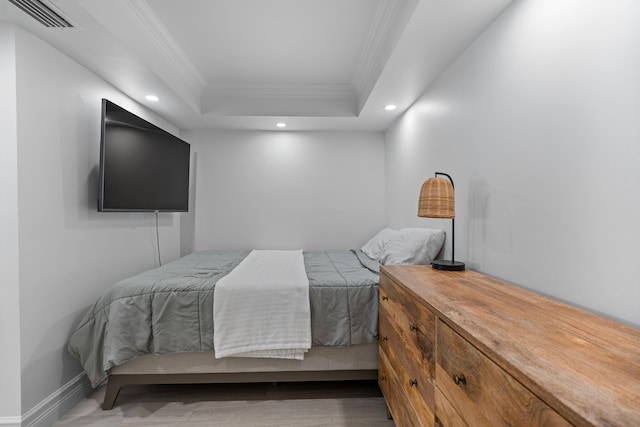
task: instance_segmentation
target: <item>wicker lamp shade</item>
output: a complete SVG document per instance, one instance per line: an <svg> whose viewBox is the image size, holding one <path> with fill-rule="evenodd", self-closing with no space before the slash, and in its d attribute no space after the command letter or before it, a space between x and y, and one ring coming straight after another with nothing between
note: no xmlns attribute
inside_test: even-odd
<svg viewBox="0 0 640 427"><path fill-rule="evenodd" d="M451 219L451 260L433 259L432 264L433 269L443 270L460 271L465 270L465 264L459 261L455 261L455 215L454 186L453 181L447 173L436 172L435 177L427 179L422 185L419 198L418 213L418 217L437 218L442 218ZM437 177L440 175L447 178Z"/></svg>
<svg viewBox="0 0 640 427"><path fill-rule="evenodd" d="M419 198L418 211L418 217L439 218L455 218L454 187L447 178L433 177L426 180L422 185Z"/></svg>

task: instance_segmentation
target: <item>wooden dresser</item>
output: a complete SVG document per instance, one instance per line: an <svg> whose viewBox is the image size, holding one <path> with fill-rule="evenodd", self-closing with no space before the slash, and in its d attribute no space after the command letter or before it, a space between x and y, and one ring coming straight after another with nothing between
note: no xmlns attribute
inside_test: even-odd
<svg viewBox="0 0 640 427"><path fill-rule="evenodd" d="M437 426L451 427L502 426L640 426L640 331L613 321L472 271L455 272L435 270L428 266L385 266L381 268L379 334L379 383L391 415L398 427Z"/></svg>

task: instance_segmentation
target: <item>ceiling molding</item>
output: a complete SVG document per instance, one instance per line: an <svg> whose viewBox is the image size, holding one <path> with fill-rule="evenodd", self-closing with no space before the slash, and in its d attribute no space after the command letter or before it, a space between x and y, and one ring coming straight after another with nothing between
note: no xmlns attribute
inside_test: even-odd
<svg viewBox="0 0 640 427"><path fill-rule="evenodd" d="M417 5L420 0L380 0L366 42L352 79L351 83L358 96L360 108L363 106L388 60L393 49L398 41Z"/></svg>
<svg viewBox="0 0 640 427"><path fill-rule="evenodd" d="M327 84L322 85L282 84L215 84L207 86L203 92L203 97L220 96L248 97L255 98L265 97L272 98L316 98L320 99L333 98L349 99L355 96L354 90L351 85Z"/></svg>
<svg viewBox="0 0 640 427"><path fill-rule="evenodd" d="M384 41L389 31L391 24L399 5L402 0L380 0L371 26L368 33L364 48L362 52L352 79L352 84L356 91L360 91L364 86L366 81L370 80L373 69L373 65L378 57Z"/></svg>
<svg viewBox="0 0 640 427"><path fill-rule="evenodd" d="M159 53L182 75L189 86L201 92L206 85L206 80L198 70L191 62L173 38L146 0L110 0L118 3L118 5L130 17L135 21L148 37L148 41L152 43Z"/></svg>

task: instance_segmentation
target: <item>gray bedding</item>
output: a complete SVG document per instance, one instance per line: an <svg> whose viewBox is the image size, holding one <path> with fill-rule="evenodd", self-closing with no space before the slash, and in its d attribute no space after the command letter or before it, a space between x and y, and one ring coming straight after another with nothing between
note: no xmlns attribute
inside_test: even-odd
<svg viewBox="0 0 640 427"><path fill-rule="evenodd" d="M91 307L70 338L69 352L79 359L94 388L105 379L110 368L140 355L193 351L213 351L213 300L215 283L234 268L250 251L205 251L194 253L158 268L144 272L115 284ZM319 346L344 346L373 342L377 335L378 264L359 250L304 252L305 267L310 285L312 344Z"/></svg>

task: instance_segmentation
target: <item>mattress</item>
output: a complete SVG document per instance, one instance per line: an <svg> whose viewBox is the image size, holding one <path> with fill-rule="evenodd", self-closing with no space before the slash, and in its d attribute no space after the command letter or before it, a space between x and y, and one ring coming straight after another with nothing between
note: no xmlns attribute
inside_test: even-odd
<svg viewBox="0 0 640 427"><path fill-rule="evenodd" d="M215 284L243 260L250 251L203 251L194 253L161 267L147 271L117 283L101 296L88 311L72 335L69 344L69 352L79 359L93 386L99 385L106 377L111 368L143 355L185 352L213 351L213 300ZM372 260L359 250L339 250L335 251L304 251L305 270L309 279L312 342L313 346L348 346L375 342L377 335L378 262Z"/></svg>

